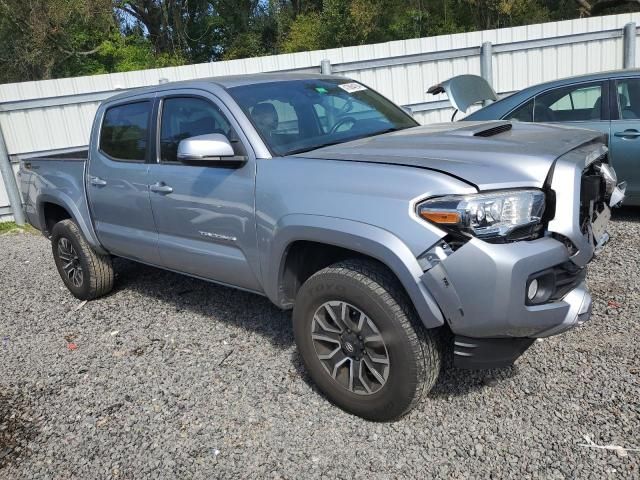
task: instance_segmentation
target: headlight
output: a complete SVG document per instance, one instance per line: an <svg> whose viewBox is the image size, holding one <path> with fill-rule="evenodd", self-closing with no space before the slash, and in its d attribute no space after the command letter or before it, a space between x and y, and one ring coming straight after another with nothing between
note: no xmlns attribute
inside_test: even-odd
<svg viewBox="0 0 640 480"><path fill-rule="evenodd" d="M418 205L417 212L421 218L445 227L455 227L461 231L470 233L482 239L487 239L505 237L515 231L525 227L534 227L539 224L545 210L545 194L539 190L529 189L525 190L498 191L486 193L462 196L447 196L430 199Z"/></svg>

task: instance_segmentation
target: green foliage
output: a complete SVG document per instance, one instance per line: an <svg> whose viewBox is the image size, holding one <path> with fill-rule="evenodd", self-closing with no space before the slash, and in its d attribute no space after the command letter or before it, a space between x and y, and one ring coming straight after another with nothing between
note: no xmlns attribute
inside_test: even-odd
<svg viewBox="0 0 640 480"><path fill-rule="evenodd" d="M180 65L185 63L184 58L172 52L164 52L156 54L150 41L142 35L133 35L123 36L117 33L112 34L110 38L102 42L98 48L95 58L96 63L93 73L121 72Z"/></svg>
<svg viewBox="0 0 640 480"><path fill-rule="evenodd" d="M20 81L56 77L72 72L76 74L77 67L85 64L91 52L115 25L110 6L110 0L33 0L29 1L17 0L0 0L0 62L3 67L0 71L0 81Z"/></svg>
<svg viewBox="0 0 640 480"><path fill-rule="evenodd" d="M0 0L0 83L125 71L247 57L356 45L452 33L513 26L587 16L640 10L639 2L629 0Z"/></svg>
<svg viewBox="0 0 640 480"><path fill-rule="evenodd" d="M0 221L0 235L7 234L11 233L12 234L27 233L34 234L39 232L30 225L26 224L22 226L18 226L15 222L11 221Z"/></svg>
<svg viewBox="0 0 640 480"><path fill-rule="evenodd" d="M17 227L18 226L14 223L16 222L8 221L0 221L0 234L7 233L16 229Z"/></svg>
<svg viewBox="0 0 640 480"><path fill-rule="evenodd" d="M287 53L316 50L324 47L322 40L323 27L322 22L322 18L320 14L316 12L313 12L300 15L292 22L288 33L282 44L282 52Z"/></svg>

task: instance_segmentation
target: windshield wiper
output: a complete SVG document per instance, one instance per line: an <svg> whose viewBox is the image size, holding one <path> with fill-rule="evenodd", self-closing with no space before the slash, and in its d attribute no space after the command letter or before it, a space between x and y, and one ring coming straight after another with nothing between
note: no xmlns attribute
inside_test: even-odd
<svg viewBox="0 0 640 480"><path fill-rule="evenodd" d="M393 132L398 131L404 128L390 127L390 128L361 135L351 138L338 140L329 142L322 144L316 145L309 147L304 147L288 151L283 155L293 155L319 149L326 147L349 142L361 139Z"/></svg>

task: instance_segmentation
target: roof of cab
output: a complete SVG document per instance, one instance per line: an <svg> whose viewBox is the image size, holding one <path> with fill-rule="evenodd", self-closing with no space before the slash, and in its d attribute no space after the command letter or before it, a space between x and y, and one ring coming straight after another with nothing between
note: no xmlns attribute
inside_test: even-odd
<svg viewBox="0 0 640 480"><path fill-rule="evenodd" d="M131 96L152 92L157 92L179 88L186 88L200 86L207 84L212 84L225 89L241 86L265 83L302 80L317 80L324 79L341 80L346 81L345 77L333 75L325 75L313 73L276 72L274 73L261 73L241 75L221 76L203 78L171 82L145 87L132 88L108 98L108 102L127 98Z"/></svg>

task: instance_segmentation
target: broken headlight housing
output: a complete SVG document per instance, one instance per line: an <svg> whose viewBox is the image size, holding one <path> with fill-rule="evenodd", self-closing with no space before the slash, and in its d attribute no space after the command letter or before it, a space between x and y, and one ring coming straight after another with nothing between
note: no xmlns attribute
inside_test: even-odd
<svg viewBox="0 0 640 480"><path fill-rule="evenodd" d="M507 190L460 196L455 195L432 198L417 205L417 214L422 218L443 227L448 230L453 230L489 241L509 241L536 238L541 230L541 221L545 208L545 192L535 189L524 189L520 190Z"/></svg>

